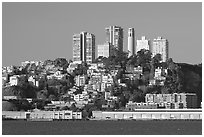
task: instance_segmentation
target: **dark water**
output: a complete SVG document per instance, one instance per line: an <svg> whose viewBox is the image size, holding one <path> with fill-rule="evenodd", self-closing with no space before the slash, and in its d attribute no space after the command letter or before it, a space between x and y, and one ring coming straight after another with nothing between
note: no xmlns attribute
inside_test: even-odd
<svg viewBox="0 0 204 137"><path fill-rule="evenodd" d="M44 122L40 122L18 121L2 121L2 134L5 135L201 135L202 133L202 121L62 121Z"/></svg>

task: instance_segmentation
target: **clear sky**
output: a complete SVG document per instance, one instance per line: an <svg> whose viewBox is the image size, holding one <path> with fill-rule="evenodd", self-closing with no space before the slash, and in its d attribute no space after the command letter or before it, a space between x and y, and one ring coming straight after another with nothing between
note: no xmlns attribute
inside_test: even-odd
<svg viewBox="0 0 204 137"><path fill-rule="evenodd" d="M124 30L124 49L127 50L127 31L129 27L135 28L135 33L136 39L141 39L141 36L145 36L151 40L160 36L169 40L169 56L176 62L181 62L194 64L201 63L202 59L202 3L165 3L157 3L159 2L152 3L148 2L142 3L137 2L133 3L76 3L10 3L12 2L6 3L4 1L2 8L2 66L20 65L21 61L32 60L36 61L41 60L43 61L49 59L53 60L59 57L65 58L68 60L72 58L72 38L73 34L85 31L92 33L96 36L96 45L105 43L105 27L113 25L121 26Z"/></svg>

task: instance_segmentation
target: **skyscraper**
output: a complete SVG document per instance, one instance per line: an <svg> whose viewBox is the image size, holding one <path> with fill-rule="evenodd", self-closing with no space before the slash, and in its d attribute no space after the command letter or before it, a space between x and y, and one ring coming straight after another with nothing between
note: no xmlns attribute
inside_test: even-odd
<svg viewBox="0 0 204 137"><path fill-rule="evenodd" d="M81 61L82 59L82 47L81 42L82 44L81 40L82 42L81 35L82 34L74 34L73 37L73 61Z"/></svg>
<svg viewBox="0 0 204 137"><path fill-rule="evenodd" d="M95 58L95 36L93 34L85 32L81 32L80 34L74 34L73 37L73 61L83 61L89 63L91 63Z"/></svg>
<svg viewBox="0 0 204 137"><path fill-rule="evenodd" d="M108 42L120 51L123 51L123 29L121 27L117 26L110 26L104 29L106 29L106 42Z"/></svg>
<svg viewBox="0 0 204 137"><path fill-rule="evenodd" d="M153 44L151 50L153 57L157 54L161 54L162 60L162 62L166 62L168 58L168 41L166 39L162 39L162 37L158 37L158 38L153 40Z"/></svg>
<svg viewBox="0 0 204 137"><path fill-rule="evenodd" d="M135 39L134 32L134 28L129 28L128 31L128 47L129 55L127 56L133 56L131 55L135 54Z"/></svg>
<svg viewBox="0 0 204 137"><path fill-rule="evenodd" d="M137 52L141 50L142 49L150 50L150 47L149 40L146 39L145 36L142 36L141 40L137 40L136 53L137 55Z"/></svg>
<svg viewBox="0 0 204 137"><path fill-rule="evenodd" d="M94 61L95 57L95 36L93 34L87 33L86 38L86 56L85 54L86 58L86 62L88 63L92 63Z"/></svg>

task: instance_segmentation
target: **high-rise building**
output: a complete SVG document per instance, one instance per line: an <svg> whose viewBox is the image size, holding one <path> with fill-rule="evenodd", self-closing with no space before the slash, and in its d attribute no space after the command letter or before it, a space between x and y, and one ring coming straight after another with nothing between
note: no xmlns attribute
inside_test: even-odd
<svg viewBox="0 0 204 137"><path fill-rule="evenodd" d="M104 43L106 44L101 44L97 46L97 59L99 56L108 57L109 57L111 53L111 47L110 43Z"/></svg>
<svg viewBox="0 0 204 137"><path fill-rule="evenodd" d="M95 57L95 36L93 34L87 33L86 38L86 62L88 63L92 63L94 61Z"/></svg>
<svg viewBox="0 0 204 137"><path fill-rule="evenodd" d="M73 61L83 61L87 63L91 63L95 58L95 36L93 34L85 32L81 32L80 34L74 34L73 37Z"/></svg>
<svg viewBox="0 0 204 137"><path fill-rule="evenodd" d="M135 39L134 32L134 28L129 28L128 31L128 49L129 55L127 56L131 56L135 54Z"/></svg>
<svg viewBox="0 0 204 137"><path fill-rule="evenodd" d="M74 34L73 37L73 61L81 61L82 59L82 47L81 42L82 44L81 40L82 42L81 35L82 34Z"/></svg>
<svg viewBox="0 0 204 137"><path fill-rule="evenodd" d="M166 62L168 58L168 41L166 39L162 39L162 37L158 37L158 38L153 40L153 42L151 50L153 57L157 54L161 54L162 60L162 62Z"/></svg>
<svg viewBox="0 0 204 137"><path fill-rule="evenodd" d="M106 42L108 42L120 51L123 51L123 29L121 27L117 26L110 26L104 29L106 29Z"/></svg>
<svg viewBox="0 0 204 137"><path fill-rule="evenodd" d="M149 40L146 39L145 36L142 36L141 40L137 40L136 53L137 55L137 52L141 50L142 49L150 50L150 47Z"/></svg>

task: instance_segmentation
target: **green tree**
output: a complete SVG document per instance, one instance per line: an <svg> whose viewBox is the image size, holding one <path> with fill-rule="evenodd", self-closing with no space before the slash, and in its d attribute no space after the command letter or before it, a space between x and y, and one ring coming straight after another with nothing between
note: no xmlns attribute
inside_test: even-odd
<svg viewBox="0 0 204 137"><path fill-rule="evenodd" d="M64 58L58 58L54 60L54 63L55 67L62 67L63 69L67 69L69 64L67 60Z"/></svg>
<svg viewBox="0 0 204 137"><path fill-rule="evenodd" d="M161 67L161 63L160 63L162 60L161 54L156 54L152 59L153 64L154 68L156 68Z"/></svg>

